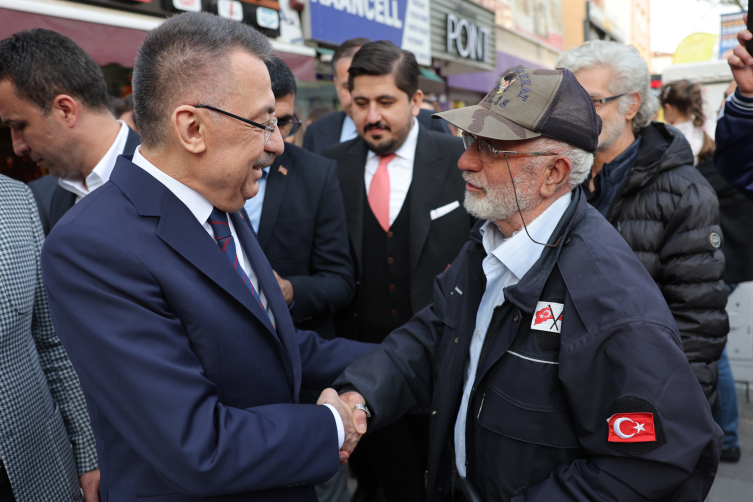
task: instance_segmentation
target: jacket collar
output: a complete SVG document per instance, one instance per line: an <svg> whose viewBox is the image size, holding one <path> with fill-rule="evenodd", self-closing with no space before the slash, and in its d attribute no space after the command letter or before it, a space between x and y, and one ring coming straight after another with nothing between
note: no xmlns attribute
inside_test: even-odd
<svg viewBox="0 0 753 502"><path fill-rule="evenodd" d="M532 314L561 251L562 247L569 241L569 234L578 225L585 215L589 207L582 189L577 188L572 191L572 200L551 236L548 243L552 245L557 244L556 248L546 247L537 261L517 284L504 289L505 299L527 313Z"/></svg>
<svg viewBox="0 0 753 502"><path fill-rule="evenodd" d="M156 235L174 250L246 308L258 321L264 332L276 342L285 362L291 366L286 366L291 382L297 389L300 384L300 355L292 347L295 333L286 311L285 303L276 281L256 240L251 233L250 226L236 213L230 215L242 245L273 311L278 313L277 330L273 327L248 288L239 279L236 272L224 262L219 247L208 237L204 228L184 204L169 190L151 175L131 162L132 156L119 157L110 179L131 202L141 217L159 217Z"/></svg>
<svg viewBox="0 0 753 502"><path fill-rule="evenodd" d="M262 249L267 249L278 217L281 209L283 205L288 184L288 171L295 169L292 155L290 153L295 146L286 144L284 152L276 158L271 167L266 182L266 186L259 225L258 239ZM281 171L281 168L286 171L284 175Z"/></svg>

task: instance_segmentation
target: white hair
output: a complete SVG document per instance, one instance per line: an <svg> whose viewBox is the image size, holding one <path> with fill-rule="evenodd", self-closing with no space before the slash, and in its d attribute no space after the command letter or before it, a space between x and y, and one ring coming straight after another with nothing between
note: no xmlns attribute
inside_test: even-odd
<svg viewBox="0 0 753 502"><path fill-rule="evenodd" d="M540 137L536 142L536 150L550 152L570 158L572 165L572 170L568 179L568 184L571 190L580 185L587 177L591 171L594 160L594 155L584 150L561 141L546 137Z"/></svg>
<svg viewBox="0 0 753 502"><path fill-rule="evenodd" d="M647 65L634 47L611 41L596 40L587 42L560 55L555 66L559 68L565 68L575 73L582 70L600 67L609 67L613 73L607 88L615 95L630 93L639 93L641 97L641 105L637 114L632 121L633 132L636 132L650 123L653 116L659 107L659 100L652 94L650 86L650 77ZM620 114L626 114L629 107L634 104L634 95L629 94L618 99Z"/></svg>

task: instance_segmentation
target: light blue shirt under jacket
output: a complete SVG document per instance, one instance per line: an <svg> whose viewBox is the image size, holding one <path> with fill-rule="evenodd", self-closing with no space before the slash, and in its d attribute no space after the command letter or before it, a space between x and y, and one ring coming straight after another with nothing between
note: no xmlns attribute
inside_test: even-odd
<svg viewBox="0 0 753 502"><path fill-rule="evenodd" d="M486 333L495 308L505 303L504 288L517 284L539 258L545 246L534 243L522 229L507 239L493 222L487 222L481 227L482 243L487 255L483 262L483 268L486 278L486 288L477 312L475 329L470 347L470 352L464 375L464 389L454 431L454 440L457 470L461 476L466 477L466 418L470 395L475 380L478 363ZM533 221L527 224L528 231L533 239L540 242L547 243L570 203L572 196L571 192L562 196Z"/></svg>

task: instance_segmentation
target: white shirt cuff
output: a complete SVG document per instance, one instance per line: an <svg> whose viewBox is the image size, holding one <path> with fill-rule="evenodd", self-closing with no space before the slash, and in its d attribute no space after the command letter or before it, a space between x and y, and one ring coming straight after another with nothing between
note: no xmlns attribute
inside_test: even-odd
<svg viewBox="0 0 753 502"><path fill-rule="evenodd" d="M336 422L337 431L338 437L338 448L341 449L344 443L345 435L343 423L338 411L330 404L324 404L324 406L328 407L332 412L335 418Z"/></svg>

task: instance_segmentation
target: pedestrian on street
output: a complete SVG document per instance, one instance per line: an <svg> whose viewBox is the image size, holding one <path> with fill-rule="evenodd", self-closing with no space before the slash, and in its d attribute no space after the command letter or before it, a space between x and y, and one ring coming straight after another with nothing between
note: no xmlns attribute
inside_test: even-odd
<svg viewBox="0 0 753 502"><path fill-rule="evenodd" d="M696 167L716 192L719 201L720 223L724 237L725 272L723 278L730 295L741 282L753 281L753 234L748 230L753 219L753 203L725 181L716 170L713 159L715 143L702 128L705 122L704 103L699 84L687 81L678 81L667 83L659 94L667 121L681 131L688 141L697 160ZM724 462L738 462L741 454L738 432L739 415L736 388L727 352L725 347L718 365L719 373L717 389L718 398L713 408L714 419L724 432L724 443L720 460ZM733 86L728 93L734 92Z"/></svg>
<svg viewBox="0 0 753 502"><path fill-rule="evenodd" d="M603 124L590 177L584 183L587 199L620 233L657 284L677 323L685 353L709 401L713 405L716 395L717 365L725 346L729 325L726 311L727 291L722 279L725 264L722 249L723 237L720 226L719 206L715 191L695 167L693 151L682 133L675 128L650 120L660 104L651 92L648 67L635 48L615 42L590 41L561 55L556 66L570 69L589 93Z"/></svg>

